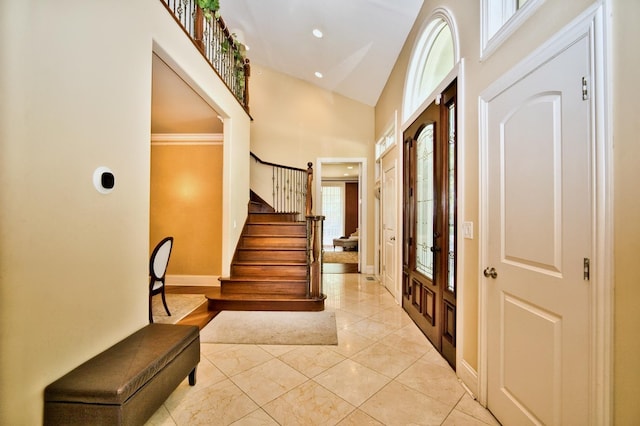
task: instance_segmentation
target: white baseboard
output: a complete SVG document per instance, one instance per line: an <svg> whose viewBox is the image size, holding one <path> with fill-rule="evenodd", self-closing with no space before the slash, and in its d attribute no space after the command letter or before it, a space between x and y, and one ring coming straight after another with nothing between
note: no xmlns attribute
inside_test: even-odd
<svg viewBox="0 0 640 426"><path fill-rule="evenodd" d="M478 377L477 373L465 360L461 360L456 367L456 372L458 376L462 382L464 386L474 399L478 399Z"/></svg>
<svg viewBox="0 0 640 426"><path fill-rule="evenodd" d="M366 274L373 275L375 271L374 266L372 265L366 265L362 270L362 272L360 273Z"/></svg>
<svg viewBox="0 0 640 426"><path fill-rule="evenodd" d="M187 286L220 286L219 276L211 275L166 275L166 285Z"/></svg>

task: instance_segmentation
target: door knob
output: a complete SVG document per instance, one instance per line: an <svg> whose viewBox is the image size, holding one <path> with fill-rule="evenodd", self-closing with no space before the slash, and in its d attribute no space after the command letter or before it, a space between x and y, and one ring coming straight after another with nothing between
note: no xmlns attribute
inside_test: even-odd
<svg viewBox="0 0 640 426"><path fill-rule="evenodd" d="M395 237L391 237L390 239L391 241L395 241L397 239Z"/></svg>
<svg viewBox="0 0 640 426"><path fill-rule="evenodd" d="M498 274L494 267L489 268L488 266L483 272L484 276L488 278L490 277L494 279L496 279Z"/></svg>

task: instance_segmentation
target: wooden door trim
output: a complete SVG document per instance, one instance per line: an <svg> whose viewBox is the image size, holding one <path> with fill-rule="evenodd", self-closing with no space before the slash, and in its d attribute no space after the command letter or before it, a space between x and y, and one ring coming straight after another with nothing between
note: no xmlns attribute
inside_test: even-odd
<svg viewBox="0 0 640 426"><path fill-rule="evenodd" d="M592 129L596 129L592 134L594 183L592 190L594 216L593 227L594 243L592 265L596 265L590 282L592 303L590 307L592 322L590 333L592 343L589 356L591 360L590 371L591 381L589 406L591 423L606 425L613 424L613 276L613 221L612 210L613 202L610 189L612 178L612 137L607 131L610 119L606 103L608 88L605 78L606 70L609 66L604 51L607 35L605 29L605 6L597 2L531 54L498 79L480 94L479 105L479 134L480 194L479 229L480 253L477 274L479 282L478 390L478 400L482 405L487 406L488 382L487 378L488 288L492 283L481 274L487 262L489 250L487 245L488 215L488 106L490 101L516 82L564 51L578 39L585 37L592 42L591 59L592 63L591 88L591 98L593 117Z"/></svg>

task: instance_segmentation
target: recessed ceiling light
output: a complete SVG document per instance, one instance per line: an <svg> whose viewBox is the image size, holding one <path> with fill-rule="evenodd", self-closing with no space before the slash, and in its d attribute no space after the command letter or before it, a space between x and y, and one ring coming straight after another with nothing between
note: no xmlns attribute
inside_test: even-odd
<svg viewBox="0 0 640 426"><path fill-rule="evenodd" d="M316 70L315 75L318 78L323 78L323 74L321 72L317 71Z"/></svg>
<svg viewBox="0 0 640 426"><path fill-rule="evenodd" d="M312 34L317 38L322 38L323 36L323 32L319 29L315 28L314 30L313 28Z"/></svg>
<svg viewBox="0 0 640 426"><path fill-rule="evenodd" d="M349 176L349 173L344 173L344 176Z"/></svg>
<svg viewBox="0 0 640 426"><path fill-rule="evenodd" d="M347 166L347 169L351 169L349 170L353 169L353 166Z"/></svg>

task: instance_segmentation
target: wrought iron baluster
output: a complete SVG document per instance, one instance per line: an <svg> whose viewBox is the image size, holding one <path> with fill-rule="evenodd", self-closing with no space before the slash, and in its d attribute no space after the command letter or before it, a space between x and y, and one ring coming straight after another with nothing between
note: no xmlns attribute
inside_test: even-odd
<svg viewBox="0 0 640 426"><path fill-rule="evenodd" d="M232 35L230 35L221 17L214 17L210 19L205 18L195 0L161 0L171 14L175 17L179 24L194 42L203 55L216 71L227 87L235 97L248 112L248 78L249 60L245 58L243 53L240 57L236 62L236 53L239 53Z"/></svg>

